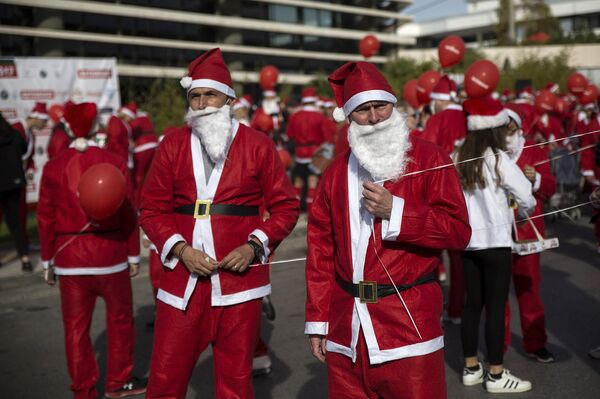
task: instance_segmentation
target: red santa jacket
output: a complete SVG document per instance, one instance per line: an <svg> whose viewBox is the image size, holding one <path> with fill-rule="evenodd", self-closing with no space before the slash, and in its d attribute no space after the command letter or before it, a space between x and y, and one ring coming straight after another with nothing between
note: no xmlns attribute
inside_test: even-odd
<svg viewBox="0 0 600 399"><path fill-rule="evenodd" d="M465 138L467 130L467 124L465 115L461 106L456 104L451 104L442 111L430 117L423 132L420 136L422 138L436 144L446 151L447 154L454 152L455 147L459 146Z"/></svg>
<svg viewBox="0 0 600 399"><path fill-rule="evenodd" d="M315 151L324 143L332 139L328 129L330 126L326 117L319 112L315 107L305 106L303 109L293 114L289 119L286 133L289 139L295 143L295 158L298 163L309 163Z"/></svg>
<svg viewBox="0 0 600 399"><path fill-rule="evenodd" d="M514 104L518 104L522 111L525 117L522 120L522 128L524 133L527 138L532 130L536 122L537 117L537 113L534 106L525 100L519 99L514 101Z"/></svg>
<svg viewBox="0 0 600 399"><path fill-rule="evenodd" d="M134 168L134 181L136 204L139 204L142 189L145 178L155 154L158 146L158 139L155 134L147 133L139 136L135 139L133 152Z"/></svg>
<svg viewBox="0 0 600 399"><path fill-rule="evenodd" d="M535 167L536 173L536 179L532 187L534 195L536 199L536 206L533 212L528 216L532 217L540 215L543 213L544 202L548 200L556 191L556 180L551 171L551 165L549 161L539 165L535 164L548 160L547 151L535 145L534 141L526 141L525 146L517 160L517 165L522 169L527 165ZM537 237L530 223L527 221L517 223L517 232L519 240L536 239ZM531 219L543 237L545 228L544 221L542 217Z"/></svg>
<svg viewBox="0 0 600 399"><path fill-rule="evenodd" d="M87 150L82 153L71 147L45 164L41 180L37 213L38 227L41 249L41 258L45 268L53 259L56 275L94 275L115 273L124 270L128 267L127 263L139 263L139 232L135 211L132 205L132 191L126 164L115 155L97 147L93 141L89 141ZM109 163L118 167L126 178L128 191L127 198L117 213L102 222L93 222L91 226L82 232L79 231L90 221L80 205L77 194L77 190L81 175L90 167L98 163Z"/></svg>
<svg viewBox="0 0 600 399"><path fill-rule="evenodd" d="M348 123L344 123L338 130L336 134L334 156L344 153L349 150L348 131L350 125Z"/></svg>
<svg viewBox="0 0 600 399"><path fill-rule="evenodd" d="M133 168L133 161L130 155L130 144L131 128L129 124L119 118L115 115L112 115L109 119L106 129L107 139L107 145L106 149L122 158L127 164L129 168Z"/></svg>
<svg viewBox="0 0 600 399"><path fill-rule="evenodd" d="M299 203L272 141L264 134L233 121L232 126L234 137L225 161L216 164L207 183L205 179L200 139L188 126L166 135L159 147L145 182L142 196L140 222L144 231L157 248L165 267L157 297L161 301L184 310L198 280L208 282L208 278L190 274L186 267L175 257L169 257L172 247L179 241L185 241L197 249L202 250L214 259L221 260L231 251L246 242L251 233L262 241L266 258L292 230L299 216ZM269 270L266 266L250 267L242 274L219 270L210 277L213 306L226 306L262 297L270 293ZM174 208L183 205L194 204L198 200L205 200L217 204L260 206L264 204L271 217L263 222L262 216L239 216L211 215L207 218L196 219L189 215L175 213Z"/></svg>
<svg viewBox="0 0 600 399"><path fill-rule="evenodd" d="M533 137L539 133L542 137L544 141L549 141L557 139L563 139L565 136L563 128L560 120L553 114L546 113L538 117L537 121L529 137ZM562 140L555 143L558 145L562 145Z"/></svg>
<svg viewBox="0 0 600 399"><path fill-rule="evenodd" d="M26 122L22 120L13 123L12 126L14 129L18 130L21 135L25 141L27 145L27 150L21 157L23 161L24 165L24 170L35 170L34 157L35 137L27 127Z"/></svg>
<svg viewBox="0 0 600 399"><path fill-rule="evenodd" d="M600 136L600 116L594 114L589 120L584 113L581 113L575 126L575 133L578 134L590 132L596 132L579 137L580 144L580 148L591 146L591 147L581 152L580 159L580 169L583 176L595 176L596 179L600 179L600 168L596 163L595 145Z"/></svg>
<svg viewBox="0 0 600 399"><path fill-rule="evenodd" d="M427 354L443 348L443 334L440 323L443 304L442 291L437 283L419 285L403 292L402 296L414 319L422 338L417 333L400 299L395 294L379 299L378 303L364 304L341 289L336 279L357 283L362 280L386 284L391 284L378 259L386 266L396 284L409 284L435 270L442 250L448 248L460 250L468 244L471 233L466 205L455 168L451 166L402 178L394 182L388 181L383 184L395 197L390 221L383 221L377 217L374 221L374 238L370 231L372 215L361 221L359 211L361 186L358 161L350 152L335 159L322 177L308 222L308 251L306 269L307 292L305 333L327 335L327 350L343 354L355 359L358 334L361 327L367 344L371 365L396 359ZM438 147L424 140L411 136L412 147L408 154L411 160L407 167L407 173L452 163L450 158Z"/></svg>
<svg viewBox="0 0 600 399"><path fill-rule="evenodd" d="M69 148L71 140L60 124L54 128L50 137L47 147L48 159L53 159L61 153Z"/></svg>

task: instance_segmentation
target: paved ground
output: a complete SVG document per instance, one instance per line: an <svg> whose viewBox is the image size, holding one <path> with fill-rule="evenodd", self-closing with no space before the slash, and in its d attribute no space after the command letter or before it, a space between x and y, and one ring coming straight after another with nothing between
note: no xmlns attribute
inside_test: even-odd
<svg viewBox="0 0 600 399"><path fill-rule="evenodd" d="M535 389L530 393L510 395L514 398L600 398L600 361L591 360L586 354L590 347L600 345L600 266L593 242L591 228L585 217L575 223L567 221L549 222L549 236L560 236L561 247L543 254L543 297L547 310L548 348L558 357L555 364L539 364L525 357L522 353L518 318L513 311L512 345L506 356L506 365L517 375L532 380ZM10 261L0 268L0 398L21 399L53 399L70 397L64 350L58 290L44 285L39 270L32 275L22 275L18 262ZM254 379L256 398L280 398L318 399L326 397L326 368L311 357L303 334L304 264L300 263L272 266L273 296L277 312L276 321L263 324L263 336L269 341L273 360L273 374ZM147 272L145 268L141 275L133 280L137 331L136 352L136 374L147 374L153 333L144 326L153 316L153 302ZM493 398L479 386L466 388L460 384L461 352L458 326L446 325L446 374L449 398ZM200 358L191 380L187 399L213 398L211 356L209 351ZM290 238L285 241L278 252L279 260L305 256L305 223L301 222ZM93 340L101 370L106 364L103 302L99 301L93 324ZM8 259L9 249L5 243L0 249L0 259Z"/></svg>

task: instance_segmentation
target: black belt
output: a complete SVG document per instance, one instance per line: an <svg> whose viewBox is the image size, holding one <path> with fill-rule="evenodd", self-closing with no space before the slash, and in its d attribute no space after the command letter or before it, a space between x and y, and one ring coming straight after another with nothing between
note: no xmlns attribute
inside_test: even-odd
<svg viewBox="0 0 600 399"><path fill-rule="evenodd" d="M121 229L119 228L114 228L116 229L106 230L91 230L87 231L71 232L57 232L54 234L59 235L75 235L96 234L105 234L117 232L121 231Z"/></svg>
<svg viewBox="0 0 600 399"><path fill-rule="evenodd" d="M393 285L383 284L379 284L373 281L362 281L356 284L338 278L337 281L338 285L346 292L354 297L360 298L361 303L377 303L379 297L385 297L396 293L396 290ZM409 284L395 285L399 292L407 290L415 286L438 281L434 271L422 277Z"/></svg>
<svg viewBox="0 0 600 399"><path fill-rule="evenodd" d="M246 216L259 216L259 206L248 206L228 204L214 204L210 201L198 200L195 204L183 205L175 208L174 211L181 214L191 215L197 219L207 218L211 215Z"/></svg>

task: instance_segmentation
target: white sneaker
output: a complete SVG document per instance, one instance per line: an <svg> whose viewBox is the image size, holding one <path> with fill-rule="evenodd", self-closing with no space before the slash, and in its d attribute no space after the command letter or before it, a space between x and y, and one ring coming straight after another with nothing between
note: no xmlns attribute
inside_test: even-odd
<svg viewBox="0 0 600 399"><path fill-rule="evenodd" d="M495 379L488 373L485 379L484 386L487 391L491 393L513 393L524 392L528 391L532 389L532 385L530 381L523 380L513 375L506 369L504 369L501 378Z"/></svg>
<svg viewBox="0 0 600 399"><path fill-rule="evenodd" d="M270 358L267 354L262 356L254 357L253 360L253 366L252 368L253 376L264 375L270 374L272 370L272 363Z"/></svg>
<svg viewBox="0 0 600 399"><path fill-rule="evenodd" d="M444 322L448 322L454 325L460 325L462 321L462 318L460 317L453 317L448 315L447 311L444 311L443 314L443 320Z"/></svg>
<svg viewBox="0 0 600 399"><path fill-rule="evenodd" d="M472 371L465 367L463 369L462 381L464 386L471 386L479 384L484 381L484 370L482 364L478 362L479 369L476 371Z"/></svg>

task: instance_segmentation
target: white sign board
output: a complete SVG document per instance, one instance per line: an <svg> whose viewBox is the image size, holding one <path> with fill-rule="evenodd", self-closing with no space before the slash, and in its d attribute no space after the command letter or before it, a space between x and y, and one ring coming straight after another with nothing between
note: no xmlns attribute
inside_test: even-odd
<svg viewBox="0 0 600 399"><path fill-rule="evenodd" d="M34 57L0 57L0 112L11 123L19 120L24 121L36 102L45 102L49 111L53 105L61 105L70 100L76 103L85 102L95 102L99 109L109 108L115 111L120 107L119 85L115 58L56 58ZM50 119L49 124L45 129L31 132L35 135L35 177L27 186L27 203L37 203L39 182L43 166L47 160L47 147L53 123Z"/></svg>

